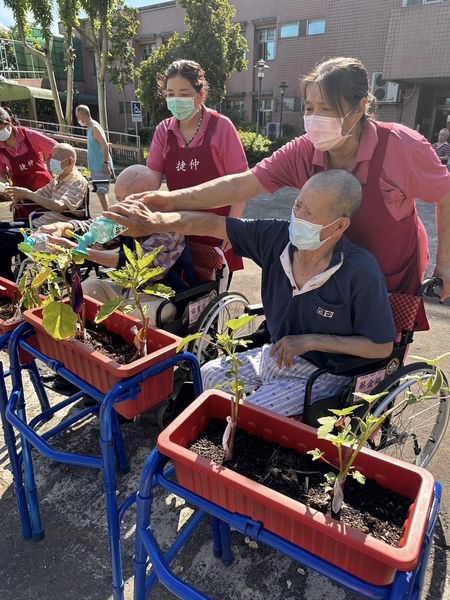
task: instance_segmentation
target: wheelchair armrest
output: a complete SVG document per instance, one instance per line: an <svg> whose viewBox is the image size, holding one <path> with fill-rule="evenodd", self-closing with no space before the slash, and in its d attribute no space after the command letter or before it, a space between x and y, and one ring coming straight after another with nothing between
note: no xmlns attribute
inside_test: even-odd
<svg viewBox="0 0 450 600"><path fill-rule="evenodd" d="M368 367L372 368L378 366L381 368L385 366L391 357L371 359L348 355L350 356L340 357L337 359L328 359L325 365L326 369L332 374L347 375L355 375L357 370L357 372L367 370Z"/></svg>
<svg viewBox="0 0 450 600"><path fill-rule="evenodd" d="M251 304L246 307L245 312L246 314L251 315L260 316L264 315L263 305L260 303L256 304Z"/></svg>

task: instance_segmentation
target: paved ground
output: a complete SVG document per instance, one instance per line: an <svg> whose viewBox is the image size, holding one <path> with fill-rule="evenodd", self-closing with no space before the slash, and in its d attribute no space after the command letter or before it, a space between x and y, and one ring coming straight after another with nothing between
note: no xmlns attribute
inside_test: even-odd
<svg viewBox="0 0 450 600"><path fill-rule="evenodd" d="M0 600L110 600L109 566L101 479L97 472L51 463L35 455L36 476L46 536L40 543L23 542L20 535L6 453L0 439ZM233 534L233 545L236 561L232 568L225 568L212 556L209 528L203 525L176 562L177 571L184 574L215 600L352 600L356 597L346 593L335 585L264 547L251 548L239 534ZM132 467L130 474L117 477L121 499L137 488L139 473L158 435L153 415L147 415L123 427L128 453ZM450 599L450 581L448 572L450 503L445 492L439 527L436 533L425 589L422 598L428 600ZM427 308L432 328L431 332L417 335L413 354L434 356L449 349L450 329L447 307L429 301ZM172 495L160 494L155 515L160 541L165 545L190 513L190 508ZM93 419L56 438L55 444L66 449L96 453L98 430ZM255 200L248 204L247 215L252 216L288 218L295 193L284 190L275 197ZM132 564L135 511L130 511L122 528L126 599L132 599ZM258 300L260 274L258 269L247 260L245 270L234 279L232 288L246 294L252 302ZM444 483L444 490L448 490L450 482L448 463L450 436L449 431L430 469ZM168 600L175 597L160 586L151 597L158 600ZM429 232L434 230L432 209L425 207L423 213ZM36 401L27 394L30 416L36 411ZM0 218L6 218L5 206L0 206ZM450 374L450 362L445 368Z"/></svg>

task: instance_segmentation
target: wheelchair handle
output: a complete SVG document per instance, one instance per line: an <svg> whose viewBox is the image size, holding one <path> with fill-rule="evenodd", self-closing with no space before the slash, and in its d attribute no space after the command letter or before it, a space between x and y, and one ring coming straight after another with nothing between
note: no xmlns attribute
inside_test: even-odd
<svg viewBox="0 0 450 600"><path fill-rule="evenodd" d="M443 283L442 279L437 276L433 276L423 281L419 286L417 290L416 295L421 297L423 296L439 298L440 296L440 288L442 287Z"/></svg>

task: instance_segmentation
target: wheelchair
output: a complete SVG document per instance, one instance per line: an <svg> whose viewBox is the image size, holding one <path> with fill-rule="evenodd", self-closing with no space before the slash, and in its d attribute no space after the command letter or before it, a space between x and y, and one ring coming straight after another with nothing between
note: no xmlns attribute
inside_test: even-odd
<svg viewBox="0 0 450 600"><path fill-rule="evenodd" d="M328 360L324 368L318 368L309 378L306 384L303 413L292 418L317 427L319 418L330 415L329 408L341 409L362 403L360 399L354 396L355 391L374 395L384 393L383 397L369 409L376 418L395 405L399 405L398 411L394 410L369 442L371 448L402 460L424 467L428 465L442 440L448 424L450 413L448 393L444 388L449 386L444 374L442 389L434 396L429 395L418 404L405 404L401 401L410 393L422 393L429 377L434 375L436 369L425 362L405 363L406 354L413 339L416 317L424 296L437 296L435 289L443 283L434 276L424 281L419 287L415 296L396 293L390 294L390 302L398 337L390 356L382 359L367 359L351 356ZM312 400L313 384L325 373L352 377L349 383L339 395ZM239 336L252 341L247 347L257 347L269 342L268 332L264 321L255 332L239 332ZM194 398L192 389L185 388L185 395L175 399L171 417L176 416ZM252 315L263 316L262 305L245 305L242 313ZM202 365L208 354L207 341L203 341L200 354L197 345L197 356ZM367 413L366 404L355 413L363 418ZM209 338L213 338L215 329L210 325L206 332ZM159 424L163 426L169 421L167 413L164 419L160 419ZM196 330L201 331L204 324L208 325L210 321L205 319ZM211 306L211 318L214 313Z"/></svg>

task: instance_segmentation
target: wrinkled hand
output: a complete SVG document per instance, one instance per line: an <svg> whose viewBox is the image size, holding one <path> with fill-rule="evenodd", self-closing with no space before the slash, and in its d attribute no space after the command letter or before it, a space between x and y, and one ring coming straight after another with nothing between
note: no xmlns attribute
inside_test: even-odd
<svg viewBox="0 0 450 600"><path fill-rule="evenodd" d="M172 199L171 201L171 193L166 191L153 191L149 192L144 192L130 195L124 199L127 201L133 202L137 201L140 202L152 210L163 212L171 212L176 210Z"/></svg>
<svg viewBox="0 0 450 600"><path fill-rule="evenodd" d="M110 166L105 164L103 167L103 172L106 176L110 177L112 175L112 171L110 167Z"/></svg>
<svg viewBox="0 0 450 600"><path fill-rule="evenodd" d="M37 232L48 234L59 238L63 237L67 229L71 229L70 225L66 222L57 222L55 223L45 224L38 228Z"/></svg>
<svg viewBox="0 0 450 600"><path fill-rule="evenodd" d="M126 199L126 200L115 205L109 208L109 210L102 213L102 216L111 219L127 228L126 235L133 237L144 237L158 232L158 223L154 213L143 203L139 201Z"/></svg>
<svg viewBox="0 0 450 600"><path fill-rule="evenodd" d="M26 188L20 187L12 186L5 189L4 195L8 197L14 204L21 200L27 199L31 191Z"/></svg>
<svg viewBox="0 0 450 600"><path fill-rule="evenodd" d="M284 366L289 368L293 366L294 362L294 357L302 355L307 352L313 350L313 336L308 334L302 334L304 335L285 336L273 345L271 349L270 356L277 356L277 364L280 369Z"/></svg>

